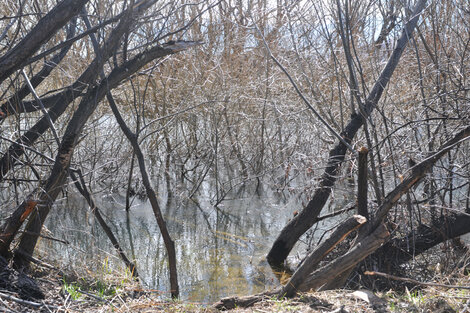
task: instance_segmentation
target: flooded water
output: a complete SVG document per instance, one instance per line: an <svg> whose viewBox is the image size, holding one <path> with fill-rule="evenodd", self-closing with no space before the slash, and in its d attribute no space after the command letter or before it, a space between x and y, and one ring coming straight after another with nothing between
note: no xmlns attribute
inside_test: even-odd
<svg viewBox="0 0 470 313"><path fill-rule="evenodd" d="M281 229L298 209L300 204L296 200L283 201L270 197L251 196L232 200L223 201L217 209L202 199L198 199L198 204L193 202L162 204L162 209L166 218L169 230L176 247L181 298L186 301L209 303L229 295L249 295L280 285L278 280L265 260L268 250ZM99 207L129 258L135 259L139 273L145 287L161 291L164 296L168 296L168 281L166 252L150 204L146 201L135 200L130 212L124 210L124 198L116 195L96 199ZM58 202L56 207L47 220L46 226L55 237L70 241L69 245L41 239L38 251L54 256L60 263L78 266L97 264L108 262L111 267L122 267L122 263L117 257L108 239L91 214L85 201L77 195L69 195L68 201ZM321 230L331 228L333 221L328 224L319 225Z"/></svg>

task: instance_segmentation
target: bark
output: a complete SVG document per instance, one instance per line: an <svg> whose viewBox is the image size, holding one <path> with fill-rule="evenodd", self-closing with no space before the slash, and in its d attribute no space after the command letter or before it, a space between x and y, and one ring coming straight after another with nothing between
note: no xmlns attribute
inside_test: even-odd
<svg viewBox="0 0 470 313"><path fill-rule="evenodd" d="M28 86L24 85L21 89L3 103L3 104L0 108L0 115L2 119L18 112L27 112L36 111L40 109L33 101L28 102L30 106L24 106L22 101L30 92ZM56 66L61 62L68 52L72 45L70 44L61 49L56 55L52 56L50 60L45 61L42 69L33 76L30 81L33 87L36 88L40 83L46 79ZM72 38L75 34L76 28L76 19L73 19L70 24L69 28L67 30L67 40Z"/></svg>
<svg viewBox="0 0 470 313"><path fill-rule="evenodd" d="M347 149L346 145L340 141L336 145L330 152L328 162L318 188L316 190L312 198L305 208L285 226L275 241L267 256L268 262L274 265L280 265L285 260L297 241L306 231L312 227L328 199L331 193L331 189L335 183L342 163L343 163ZM353 115L341 135L346 142L350 144L361 126L374 109L380 99L385 88L389 82L392 75L397 66L405 48L416 26L420 15L426 4L426 0L419 0L411 14L412 18L407 22L401 35L386 65L373 87L364 104L362 112L365 116Z"/></svg>
<svg viewBox="0 0 470 313"><path fill-rule="evenodd" d="M49 122L47 117L43 116L40 120L10 146L0 160L0 181L3 181L10 170L15 166L18 159L24 154L26 149L34 144L37 139L45 132L49 129ZM78 95L71 89L54 98L52 101L42 102L46 108L51 105L54 105L48 112L50 119L54 122L64 113L67 107Z"/></svg>
<svg viewBox="0 0 470 313"><path fill-rule="evenodd" d="M350 251L322 268L319 269L309 276L299 287L299 291L303 291L316 290L329 281L334 280L337 276L353 267L372 253L382 245L389 236L389 233L384 225L382 223L377 229L354 246Z"/></svg>
<svg viewBox="0 0 470 313"><path fill-rule="evenodd" d="M25 200L8 218L5 223L0 234L0 255L6 258L9 258L9 247L12 241L23 223L36 208L38 201L34 199L34 195L30 195L29 199Z"/></svg>
<svg viewBox="0 0 470 313"><path fill-rule="evenodd" d="M452 213L434 222L434 224L430 226L422 225L402 238L396 238L388 242L370 257L382 261L378 263L385 263L391 266L398 266L412 260L418 255L439 244L451 239L461 236L470 232L470 215L463 213Z"/></svg>
<svg viewBox="0 0 470 313"><path fill-rule="evenodd" d="M383 22L381 30L379 34L379 35L375 41L375 44L378 48L384 42L392 30L395 28L396 24L397 16L394 12L390 11L389 14L387 14L383 20Z"/></svg>
<svg viewBox="0 0 470 313"><path fill-rule="evenodd" d="M356 215L351 217L338 226L328 239L327 239L321 244L305 258L300 266L295 272L287 283L282 289L280 293L281 297L293 297L296 293L299 287L304 281L313 271L327 254L332 251L335 246L342 241L353 231L365 224L367 220L362 216Z"/></svg>
<svg viewBox="0 0 470 313"><path fill-rule="evenodd" d="M363 147L359 150L358 165L358 176L357 183L358 185L357 198L358 214L363 216L367 219L369 219L368 206L368 183L367 178L368 180L367 174L368 170L367 163L368 148ZM361 227L360 234L364 231Z"/></svg>
<svg viewBox="0 0 470 313"><path fill-rule="evenodd" d="M177 298L179 295L179 290L177 274L175 245L169 233L159 205L156 194L151 185L150 179L146 168L144 155L138 143L138 136L129 129L121 115L110 92L107 95L108 101L118 123L124 133L133 147L134 153L137 159L143 183L146 190L146 193L149 199L158 225L168 254L169 270L171 294L172 298Z"/></svg>
<svg viewBox="0 0 470 313"><path fill-rule="evenodd" d="M64 0L56 5L49 13L45 15L31 31L14 47L8 51L5 55L0 58L0 83L2 82L16 70L20 69L25 61L37 51L60 29L77 14L78 14L80 10L89 0Z"/></svg>
<svg viewBox="0 0 470 313"><path fill-rule="evenodd" d="M40 74L43 72L47 73L53 64L58 63L64 52L69 50L73 43L85 37L114 22L118 22L123 15L123 12L83 32L78 35L68 39L48 50L35 56L25 63L29 64L33 63L60 49L62 50L56 55L52 57L50 61L44 62L46 63L39 73L34 76L39 78L45 76ZM4 119L13 114L35 112L39 110L35 101L18 101L23 99L23 97L18 97L15 95L3 103L0 109L0 120ZM72 85L63 89L63 91L47 97L43 97L41 100L46 108L50 108L57 103L63 101L62 98L75 94L74 100L78 96L80 96L84 86L86 87L89 83L86 82L86 77L81 77ZM85 72L96 74L96 70L91 69ZM34 80L34 77L31 81L35 87ZM18 93L19 96L22 93Z"/></svg>
<svg viewBox="0 0 470 313"><path fill-rule="evenodd" d="M412 259L414 255L421 253L445 240L457 237L470 231L468 224L470 217L465 214L459 213L448 217L432 227L427 227L423 225L415 232L404 238L398 238L390 241L381 248L376 251L372 257L378 260L384 260L388 263L401 264ZM437 152L431 155L423 161L413 167L411 171L398 186L387 195L383 202L379 207L373 219L365 225L370 233L376 230L384 221L389 211L398 201L407 192L422 179L438 160L458 144L470 137L470 125L459 132L452 138L442 145ZM326 289L337 288L343 285L353 268L348 271L343 271L342 276L338 277L333 281L327 284ZM363 240L359 238L359 243Z"/></svg>

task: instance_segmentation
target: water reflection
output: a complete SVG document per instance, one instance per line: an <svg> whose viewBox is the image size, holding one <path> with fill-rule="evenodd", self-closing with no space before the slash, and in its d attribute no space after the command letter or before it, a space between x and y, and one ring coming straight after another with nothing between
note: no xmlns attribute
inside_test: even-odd
<svg viewBox="0 0 470 313"><path fill-rule="evenodd" d="M254 197L225 201L216 209L201 198L198 203L188 201L184 203L171 203L162 208L165 213L168 227L176 246L181 296L183 300L207 303L215 301L226 295L245 295L260 292L278 285L278 280L265 260L266 253L280 230L298 207L297 201L275 203L271 198ZM139 273L146 287L162 291L165 295L168 289L167 260L163 242L149 203L145 201L136 201L129 212L124 211L124 199L118 196L97 198L97 203L118 240L129 257L135 259ZM70 195L67 201L58 202L47 221L46 226L56 237L68 240L70 245L41 240L39 251L47 250L48 255L56 255L59 262L79 266L85 264L96 264L96 260L108 258L110 266L122 267L121 261L116 257L107 237L95 221L86 204L78 195ZM322 228L327 229L332 225L323 225Z"/></svg>

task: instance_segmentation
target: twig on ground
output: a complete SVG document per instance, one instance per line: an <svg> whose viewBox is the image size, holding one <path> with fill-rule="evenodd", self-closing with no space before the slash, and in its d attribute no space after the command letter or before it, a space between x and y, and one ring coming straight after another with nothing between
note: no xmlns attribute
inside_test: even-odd
<svg viewBox="0 0 470 313"><path fill-rule="evenodd" d="M0 298L0 303L5 306L3 307L7 310L5 311L8 312L19 313L19 312L13 309L9 306L8 305L6 302L1 299Z"/></svg>
<svg viewBox="0 0 470 313"><path fill-rule="evenodd" d="M86 292L80 289L77 290L77 291L82 294L90 297L100 301L103 302L110 302L105 299L101 297L95 295L91 293Z"/></svg>
<svg viewBox="0 0 470 313"><path fill-rule="evenodd" d="M367 271L363 274L372 276L374 275L384 277L390 279L407 282L417 285L425 286L438 287L446 288L451 289L463 289L470 290L470 286L447 285L443 284L426 282L421 282L410 278L400 277L380 272L371 271Z"/></svg>
<svg viewBox="0 0 470 313"><path fill-rule="evenodd" d="M0 292L0 298L2 298L8 300L13 301L22 305L28 306L36 308L46 307L52 309L56 310L60 308L59 307L36 302L20 299L16 297Z"/></svg>

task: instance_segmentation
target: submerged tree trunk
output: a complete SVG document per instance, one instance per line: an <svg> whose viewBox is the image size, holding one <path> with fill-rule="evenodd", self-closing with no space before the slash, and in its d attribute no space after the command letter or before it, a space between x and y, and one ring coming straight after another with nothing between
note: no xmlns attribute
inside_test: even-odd
<svg viewBox="0 0 470 313"><path fill-rule="evenodd" d="M344 160L347 149L346 145L341 141L330 151L328 162L319 184L312 198L304 209L296 216L284 227L271 248L267 256L268 262L274 265L279 265L283 263L298 240L306 231L312 227L328 199L335 183L341 166ZM407 22L401 35L386 65L372 89L365 102L361 111L366 116L354 115L341 134L342 138L350 145L357 132L376 106L393 73L397 66L405 48L416 26L420 15L426 4L426 0L419 0L412 13L412 18Z"/></svg>
<svg viewBox="0 0 470 313"><path fill-rule="evenodd" d="M107 95L108 101L118 123L121 129L128 139L134 149L134 153L137 158L142 179L147 195L149 199L167 251L168 255L170 285L172 298L177 298L179 295L179 290L177 274L175 245L169 233L159 205L156 194L151 185L150 179L146 168L144 155L138 143L138 136L130 130L122 117L110 92Z"/></svg>
<svg viewBox="0 0 470 313"><path fill-rule="evenodd" d="M78 179L71 170L70 176L74 182L75 186L86 200L89 206L91 211L97 220L107 236L111 242L116 251L127 267L131 275L136 278L140 276L139 275L136 266L132 261L130 261L110 228L105 221L99 209L96 205L91 195L87 189L85 182L82 175L80 171L76 171L79 176Z"/></svg>

